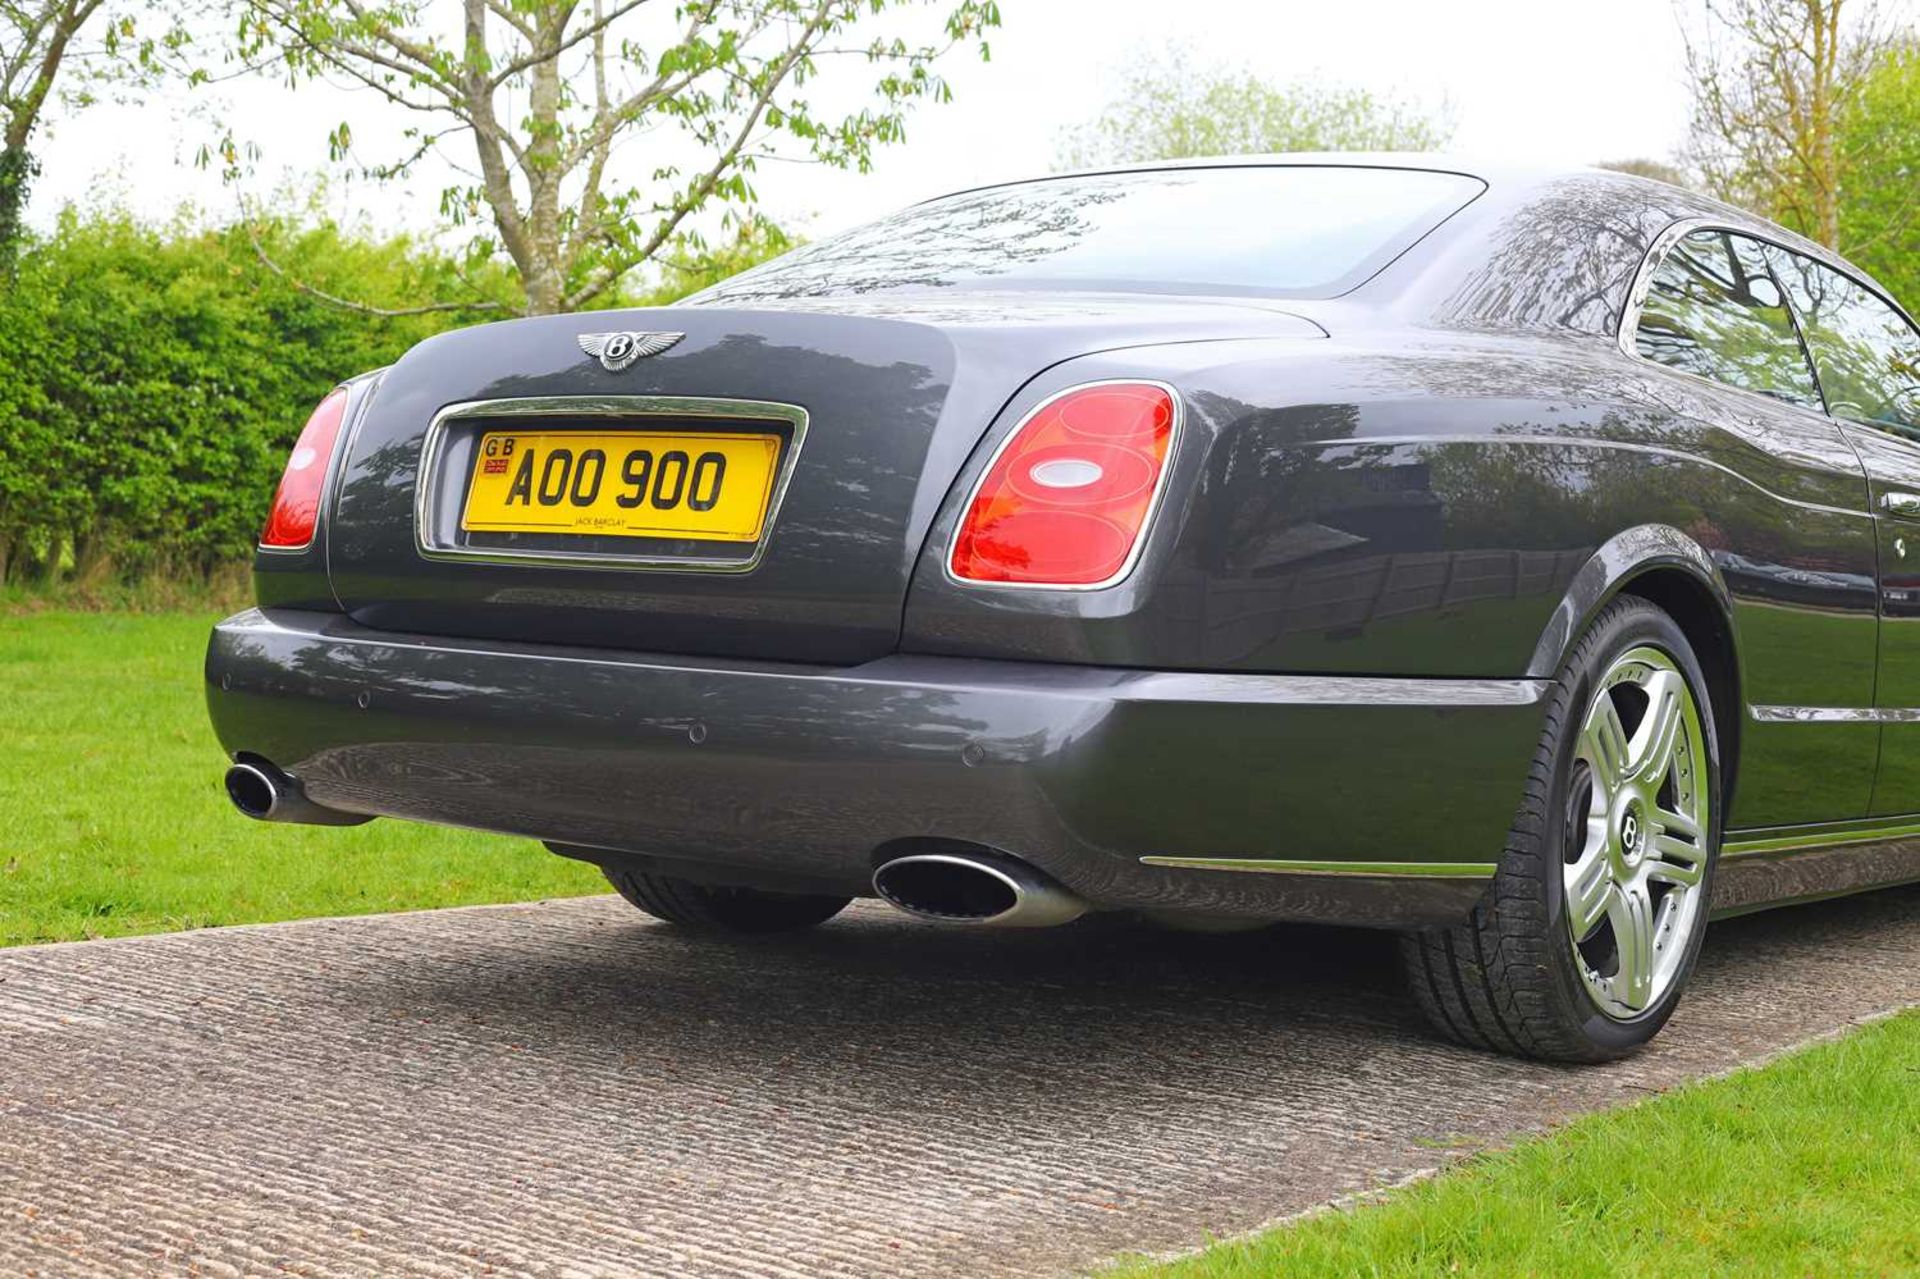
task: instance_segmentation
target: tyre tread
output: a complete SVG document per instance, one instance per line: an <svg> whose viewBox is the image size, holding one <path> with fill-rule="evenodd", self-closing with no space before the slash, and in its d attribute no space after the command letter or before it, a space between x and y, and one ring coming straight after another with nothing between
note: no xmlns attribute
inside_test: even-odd
<svg viewBox="0 0 1920 1279"><path fill-rule="evenodd" d="M660 921L700 931L735 933L773 933L807 928L825 921L847 905L850 898L782 893L753 889L713 887L677 877L606 865L601 870L612 887L633 906Z"/></svg>
<svg viewBox="0 0 1920 1279"><path fill-rule="evenodd" d="M1574 673L1591 668L1599 639L1631 612L1665 615L1647 601L1624 595L1604 609L1573 649L1548 695L1543 731L1528 772L1525 788L1488 892L1464 924L1404 935L1401 945L1403 963L1415 1003L1440 1034L1470 1047L1551 1060L1581 1062L1610 1060L1623 1054L1592 1042L1569 1017L1554 987L1555 921L1549 918L1549 890L1542 877L1558 868L1552 826L1555 756L1565 725L1580 709L1573 704L1578 681Z"/></svg>

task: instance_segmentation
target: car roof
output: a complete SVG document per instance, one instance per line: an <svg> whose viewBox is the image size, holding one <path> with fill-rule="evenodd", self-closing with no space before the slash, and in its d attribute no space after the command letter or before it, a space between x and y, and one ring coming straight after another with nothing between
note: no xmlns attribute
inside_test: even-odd
<svg viewBox="0 0 1920 1279"><path fill-rule="evenodd" d="M1456 152L1381 152L1299 152L1259 153L1157 160L1097 166L990 182L946 192L924 203L979 191L1071 178L1166 171L1269 167L1331 167L1397 169L1450 173L1481 179L1490 186L1529 186L1557 178L1596 174L1626 175L1593 166L1559 164Z"/></svg>
<svg viewBox="0 0 1920 1279"><path fill-rule="evenodd" d="M1623 200L1651 198L1673 210L1673 220L1701 219L1770 240L1862 281L1901 310L1903 304L1863 268L1820 243L1768 219L1695 190L1650 177L1598 165L1449 151L1381 151L1373 152L1289 152L1172 159L1080 169L983 185L949 193L954 195L1065 178L1165 171L1274 167L1337 167L1415 170L1462 175L1486 182L1492 206L1514 206L1574 181L1614 187Z"/></svg>
<svg viewBox="0 0 1920 1279"><path fill-rule="evenodd" d="M1190 170L1301 167L1334 167L1412 170L1462 175L1485 182L1496 204L1523 203L1529 194L1576 180L1603 183L1617 188L1625 199L1637 190L1643 198L1657 193L1661 201L1688 205L1686 215L1724 219L1730 227L1749 230L1856 273L1860 271L1829 249L1767 219L1694 190L1644 176L1602 166L1441 151L1376 152L1289 152L1171 159L1093 167L1005 180L958 189L920 202L924 204L981 191L1083 177Z"/></svg>

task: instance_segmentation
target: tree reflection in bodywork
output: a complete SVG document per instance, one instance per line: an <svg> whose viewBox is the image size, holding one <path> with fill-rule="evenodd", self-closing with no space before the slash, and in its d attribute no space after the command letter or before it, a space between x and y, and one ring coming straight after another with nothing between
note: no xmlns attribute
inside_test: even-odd
<svg viewBox="0 0 1920 1279"><path fill-rule="evenodd" d="M780 257L689 298L696 305L760 303L798 297L861 295L887 290L980 287L1048 287L1158 293L1332 297L1360 285L1400 252L1485 189L1483 181L1447 171L1302 165L1148 171L1052 179L970 192L922 205Z"/></svg>
<svg viewBox="0 0 1920 1279"><path fill-rule="evenodd" d="M1621 199L1622 176L1597 175L1558 179L1506 217L1496 230L1483 263L1436 309L1439 320L1463 326L1526 330L1559 330L1610 336L1617 330L1630 283L1650 243L1665 225L1706 205L1658 182L1636 183L1634 202Z"/></svg>
<svg viewBox="0 0 1920 1279"><path fill-rule="evenodd" d="M1635 335L1636 348L1645 359L1805 407L1819 408L1820 396L1796 334L1793 318L1757 241L1721 230L1700 230L1687 235L1668 255L1654 274Z"/></svg>
<svg viewBox="0 0 1920 1279"><path fill-rule="evenodd" d="M1920 335L1895 309L1864 286L1804 256L1781 251L1774 254L1774 265L1798 310L1829 407L1834 416L1887 430L1909 439L1920 440Z"/></svg>

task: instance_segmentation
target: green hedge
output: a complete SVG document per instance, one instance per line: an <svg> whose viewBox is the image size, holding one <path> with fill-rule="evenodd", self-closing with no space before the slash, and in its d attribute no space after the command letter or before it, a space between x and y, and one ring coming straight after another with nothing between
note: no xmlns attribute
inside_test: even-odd
<svg viewBox="0 0 1920 1279"><path fill-rule="evenodd" d="M308 413L336 380L384 364L457 317L376 318L324 303L263 266L245 229L154 228L126 216L68 217L47 238L26 247L12 283L0 283L0 583L75 578L203 575L248 556L288 449ZM288 275L322 289L382 304L449 294L454 286L452 264L401 239L372 242L325 226L265 231L262 242Z"/></svg>
<svg viewBox="0 0 1920 1279"><path fill-rule="evenodd" d="M311 409L337 380L390 363L414 343L446 327L500 314L472 311L380 318L323 301L313 291L389 309L486 296L512 307L519 295L506 268L464 263L401 238L373 240L328 223L261 227L259 248L247 228L152 227L127 214L81 216L68 212L50 236L24 247L14 281L0 280L0 591L12 582L37 595L43 585L202 581L249 558L287 452ZM690 238L664 254L651 286L601 299L599 305L662 304L788 248L792 242L776 226L756 218L714 244Z"/></svg>

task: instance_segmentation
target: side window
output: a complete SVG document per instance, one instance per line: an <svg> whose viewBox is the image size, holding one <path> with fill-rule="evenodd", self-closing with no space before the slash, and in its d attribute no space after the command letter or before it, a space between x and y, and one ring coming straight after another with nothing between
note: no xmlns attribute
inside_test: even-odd
<svg viewBox="0 0 1920 1279"><path fill-rule="evenodd" d="M1799 313L1830 412L1837 417L1883 428L1910 438L1920 439L1920 334L1892 307L1865 286L1840 273L1803 256L1782 251L1775 254L1779 272Z"/></svg>
<svg viewBox="0 0 1920 1279"><path fill-rule="evenodd" d="M1636 331L1636 350L1646 359L1720 382L1818 410L1822 405L1787 304L1769 269L1760 243L1725 231L1703 230L1688 234L1673 247L1652 278Z"/></svg>

